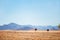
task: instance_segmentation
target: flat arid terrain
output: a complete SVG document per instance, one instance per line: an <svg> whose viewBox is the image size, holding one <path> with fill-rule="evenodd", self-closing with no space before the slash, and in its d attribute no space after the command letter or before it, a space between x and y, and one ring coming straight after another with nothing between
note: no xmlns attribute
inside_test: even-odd
<svg viewBox="0 0 60 40"><path fill-rule="evenodd" d="M0 40L60 40L60 31L33 31L35 30L31 31L33 30L29 31L20 31L14 30L16 31L8 30L0 30Z"/></svg>

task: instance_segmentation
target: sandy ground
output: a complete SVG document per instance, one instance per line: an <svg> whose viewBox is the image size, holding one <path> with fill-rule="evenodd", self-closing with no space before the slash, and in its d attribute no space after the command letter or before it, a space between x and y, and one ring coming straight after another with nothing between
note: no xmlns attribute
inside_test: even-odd
<svg viewBox="0 0 60 40"><path fill-rule="evenodd" d="M30 30L26 31L18 30L0 30L0 40L60 40L60 30L55 31L49 30L51 31L46 31L42 30L44 31L38 30L39 31Z"/></svg>

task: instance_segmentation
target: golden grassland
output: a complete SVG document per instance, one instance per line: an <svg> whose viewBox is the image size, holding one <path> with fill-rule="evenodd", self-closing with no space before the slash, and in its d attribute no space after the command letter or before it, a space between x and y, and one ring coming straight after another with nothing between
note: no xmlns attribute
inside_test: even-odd
<svg viewBox="0 0 60 40"><path fill-rule="evenodd" d="M36 31L32 30L28 31L21 31L13 30L15 31L11 30L0 30L0 40L60 40L60 31Z"/></svg>

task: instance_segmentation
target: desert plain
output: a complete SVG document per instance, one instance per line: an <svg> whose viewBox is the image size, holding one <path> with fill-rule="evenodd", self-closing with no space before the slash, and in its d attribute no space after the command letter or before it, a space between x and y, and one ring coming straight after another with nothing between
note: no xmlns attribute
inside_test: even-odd
<svg viewBox="0 0 60 40"><path fill-rule="evenodd" d="M60 30L54 30L56 31L50 30L52 31L48 31L44 30L46 31L42 30L37 30L39 31L31 30L26 31L18 30L0 30L0 40L60 40Z"/></svg>

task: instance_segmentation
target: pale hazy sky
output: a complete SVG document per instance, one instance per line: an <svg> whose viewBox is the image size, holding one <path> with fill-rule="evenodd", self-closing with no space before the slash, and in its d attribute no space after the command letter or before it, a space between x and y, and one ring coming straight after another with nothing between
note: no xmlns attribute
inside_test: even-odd
<svg viewBox="0 0 60 40"><path fill-rule="evenodd" d="M12 22L23 25L29 25L27 24L34 25L56 25L60 23L60 0L0 0L0 25L3 24L7 24Z"/></svg>

